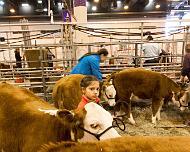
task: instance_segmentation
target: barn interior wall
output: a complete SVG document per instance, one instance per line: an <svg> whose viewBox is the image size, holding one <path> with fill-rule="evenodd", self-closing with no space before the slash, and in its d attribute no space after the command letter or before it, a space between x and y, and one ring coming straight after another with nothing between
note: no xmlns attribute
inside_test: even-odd
<svg viewBox="0 0 190 152"><path fill-rule="evenodd" d="M170 35L166 38L165 29L165 21L154 20L154 21L143 22L143 28L141 29L142 22L132 21L122 21L118 22L110 21L100 22L98 21L94 23L90 22L84 25L88 28L92 28L89 32L81 33L85 36L79 37L76 33L76 30L72 30L72 37L67 37L69 34L62 30L63 24L59 23L52 24L48 23L27 23L30 37L25 39L31 40L31 46L25 46L22 29L20 23L8 24L0 24L0 35L6 39L4 42L0 42L0 62L5 62L15 65L15 60L14 51L18 46L20 49L21 56L23 56L26 48L37 48L39 49L49 47L51 51L55 56L53 64L54 68L45 67L45 70L40 71L44 78L39 80L33 70L27 69L27 63L25 62L23 69L16 69L12 68L8 69L0 69L0 81L7 80L25 87L32 89L36 87L42 89L38 95L43 97L44 99L51 98L51 88L56 81L64 75L67 75L70 69L76 62L71 54L72 50L76 55L76 59L80 58L84 53L97 50L102 47L106 47L110 52L109 57L123 57L122 64L119 59L114 66L116 67L109 66L109 60L102 64L101 69L104 75L114 70L123 69L125 66L130 64L133 60L132 60L135 55L135 44L138 44L138 55L140 55L140 50L142 43L146 38L146 36L141 37L141 34L150 31L152 32L156 42L165 50L167 50L176 54L182 55L182 49L184 37L184 33L183 32ZM173 73L170 75L174 77L176 76L173 71L166 71L163 67L163 72ZM137 36L126 35L130 33L135 33L139 35ZM176 58L176 62L180 63L181 57L180 59ZM58 31L51 34L48 33L51 31ZM162 32L164 34L154 34ZM46 78L51 79L46 82ZM81 31L77 31L79 35ZM122 36L118 35L122 32ZM77 44L75 42L83 42ZM40 74L38 70L36 74ZM117 66L118 63L122 66ZM101 33L103 29L105 32ZM22 81L19 80L20 76ZM37 79L35 82L32 80ZM149 27L147 30L145 27ZM9 69L9 72L5 71ZM105 38L99 37L104 36ZM69 43L68 39L71 40ZM74 41L74 45L72 45Z"/></svg>
<svg viewBox="0 0 190 152"><path fill-rule="evenodd" d="M86 26L90 28L105 29L117 32L136 33L141 33L141 24L145 27L156 27L152 29L143 29L143 32L151 31L151 33L165 32L167 28L163 28L169 24L164 21L160 22L155 20L153 22L149 21L148 22L126 21L115 22L111 23L110 20L108 23L104 22L99 22L95 23L89 22ZM108 38L102 38L98 36L93 36L88 34L86 40L79 40L85 43L113 43L119 41L113 38L120 39L119 42L127 42L125 47L125 44L119 45L106 45L105 47L110 51L110 55L117 56L121 52L117 52L123 48L128 51L129 55L134 55L134 46L135 48L134 42L141 42L141 37L142 36L125 36L111 35L105 36ZM21 31L21 26L14 26L10 24L9 26L0 26L1 36L10 39L6 43L0 42L0 44L4 44L9 45L13 44L16 38L23 37L23 35L20 31ZM36 38L31 40L32 45L39 45L44 47L62 43L61 42L61 32L50 35L43 38ZM29 30L34 32L30 32L30 36L31 35L39 34L43 30L56 30L61 29L61 25L49 25L47 24L43 25L29 26ZM78 54L76 56L78 59L83 54L89 51L97 51L101 45L90 45L90 47L84 46L79 46L74 48ZM167 38L165 34L159 35L153 35L154 39L159 41L170 40L176 40L178 39L183 40L185 34L181 33L180 34L176 34L168 36ZM15 62L14 53L14 49L10 47L7 51L0 52L0 61L10 60ZM169 46L165 43L160 43L160 46L165 50L169 48L173 50L176 49L177 55L182 53L182 43L180 42L175 44L170 42ZM64 54L63 53L65 50L61 47L57 47L51 50L55 54L57 59L63 59ZM16 45L24 46L22 39L18 39L22 41L14 44ZM79 38L74 35L73 40L75 43ZM142 37L142 39L145 40L146 36ZM99 33L92 35L100 35ZM13 30L15 32L9 32ZM19 31L17 34L16 31ZM140 49L140 44L139 47Z"/></svg>

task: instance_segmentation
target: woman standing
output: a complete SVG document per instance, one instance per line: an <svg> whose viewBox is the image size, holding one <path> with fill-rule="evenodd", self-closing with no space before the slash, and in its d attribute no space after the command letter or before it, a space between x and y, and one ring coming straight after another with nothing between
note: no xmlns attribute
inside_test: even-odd
<svg viewBox="0 0 190 152"><path fill-rule="evenodd" d="M185 76L187 76L187 77L190 82L190 44L187 44L186 47L186 54L184 55L183 66L181 72L181 79L180 77L181 81L181 82L185 82Z"/></svg>

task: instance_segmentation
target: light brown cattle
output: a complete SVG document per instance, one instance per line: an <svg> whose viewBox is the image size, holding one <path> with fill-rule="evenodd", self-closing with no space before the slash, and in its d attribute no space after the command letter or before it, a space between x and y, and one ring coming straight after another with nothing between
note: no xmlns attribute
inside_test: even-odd
<svg viewBox="0 0 190 152"><path fill-rule="evenodd" d="M73 74L64 77L57 81L53 88L52 97L55 107L61 109L65 109L63 108L70 110L77 108L78 105L81 100L82 94L81 88L80 85L81 80L85 77L85 75L77 74ZM109 86L108 88L106 88L107 93L103 92L103 89L102 92L100 94L100 98L105 101L109 101L108 105L113 106L115 103L115 101L113 97L116 95L109 91L110 90Z"/></svg>
<svg viewBox="0 0 190 152"><path fill-rule="evenodd" d="M131 111L131 100L130 100L133 96L137 96L138 98L145 99L151 99L152 101L152 123L156 124L156 119L160 121L160 110L164 101L167 102L171 100L176 104L182 104L185 91L173 81L168 77L162 74L148 70L143 69L139 68L130 68L132 69L123 70L119 72L114 73L107 79L108 83L112 78L112 82L116 91L116 103L118 106L118 110L122 111L126 113L128 117L130 122L133 124L135 124Z"/></svg>
<svg viewBox="0 0 190 152"><path fill-rule="evenodd" d="M71 110L77 108L78 105L81 100L82 93L81 90L80 83L83 77L84 79L85 75L77 74L72 74L74 75L69 75L64 77L57 81L53 88L52 97L52 98L54 102L55 107L61 109L66 109Z"/></svg>
<svg viewBox="0 0 190 152"><path fill-rule="evenodd" d="M157 137L153 136L131 136L133 137L127 136L123 136L125 137L116 138L108 140L98 142L86 143L81 143L65 142L54 144L46 145L38 152L190 152L190 144L188 144L190 140L190 137L184 136L172 136L174 137L162 136Z"/></svg>
<svg viewBox="0 0 190 152"><path fill-rule="evenodd" d="M59 110L45 101L41 99L35 95L30 91L26 89L18 87L5 83L1 83L0 86L0 151L5 152L36 152L42 144L46 144L50 142L71 141L90 141L107 139L117 137L119 137L119 135L112 125L113 118L110 113L105 110L97 104L93 103L87 103L83 110L74 110L70 111L66 110Z"/></svg>

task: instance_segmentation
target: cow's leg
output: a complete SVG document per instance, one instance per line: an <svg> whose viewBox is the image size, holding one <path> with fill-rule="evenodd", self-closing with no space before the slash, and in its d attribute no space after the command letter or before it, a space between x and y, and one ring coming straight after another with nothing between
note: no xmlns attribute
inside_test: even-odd
<svg viewBox="0 0 190 152"><path fill-rule="evenodd" d="M160 111L163 103L163 99L157 98L152 98L152 123L155 124L156 124L156 119L160 120Z"/></svg>
<svg viewBox="0 0 190 152"><path fill-rule="evenodd" d="M156 117L158 121L161 119L160 114L161 109L164 102L164 99L163 99L160 101L160 105L157 112Z"/></svg>
<svg viewBox="0 0 190 152"><path fill-rule="evenodd" d="M134 119L133 120L133 116L131 110L131 100L129 100L128 108L129 110L127 111L129 111L128 115L128 119L130 123L134 125L136 123Z"/></svg>
<svg viewBox="0 0 190 152"><path fill-rule="evenodd" d="M117 102L116 106L117 108L117 104L120 103L118 106L119 106L119 111L120 112L116 113L116 117L118 115L122 115L123 114L127 115L127 117L129 121L131 124L135 124L135 119L134 121L133 116L131 112L131 105L130 96L128 96L128 98L123 99L119 99Z"/></svg>
<svg viewBox="0 0 190 152"><path fill-rule="evenodd" d="M133 116L131 110L131 102L129 99L129 102L123 101L121 102L123 102L120 107L120 112L123 112L124 110L124 114L126 114L128 119L130 123L134 125L136 123L134 119L133 120Z"/></svg>

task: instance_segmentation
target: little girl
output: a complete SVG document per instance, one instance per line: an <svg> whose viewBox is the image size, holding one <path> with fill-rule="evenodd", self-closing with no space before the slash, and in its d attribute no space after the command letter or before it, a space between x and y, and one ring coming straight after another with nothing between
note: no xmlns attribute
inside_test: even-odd
<svg viewBox="0 0 190 152"><path fill-rule="evenodd" d="M95 76L87 75L89 76L85 76L81 81L80 85L82 90L82 95L83 93L81 101L78 106L78 109L83 109L86 104L90 102L92 102L99 103L100 101L101 100L97 97L99 96L100 84L98 80Z"/></svg>

